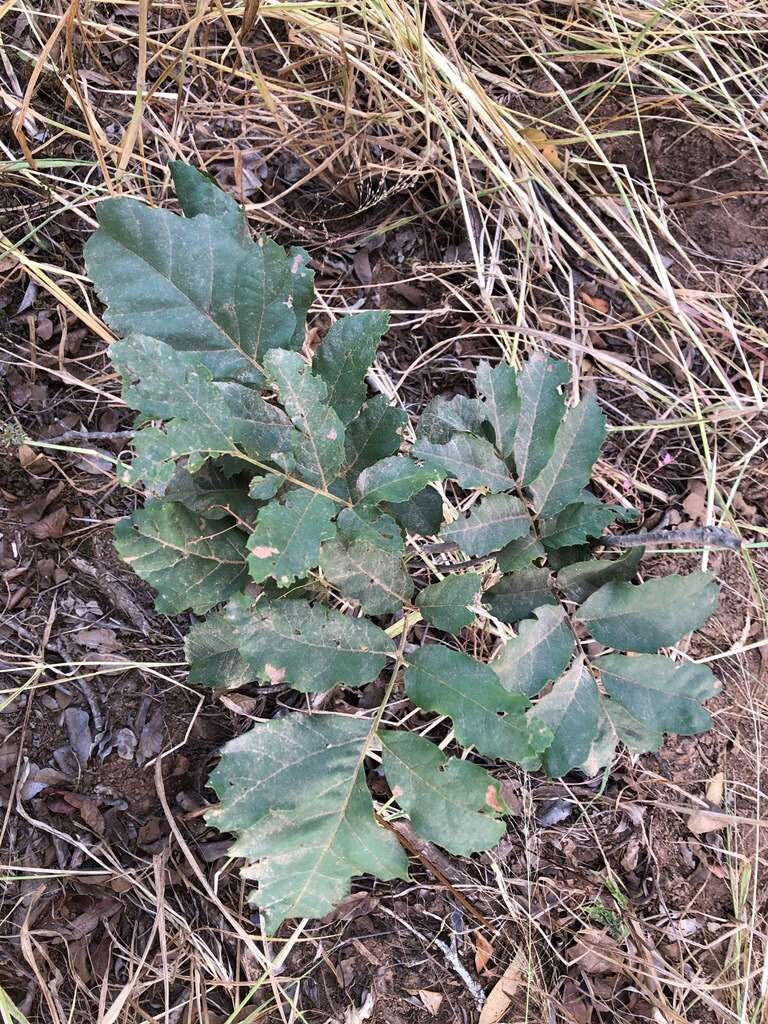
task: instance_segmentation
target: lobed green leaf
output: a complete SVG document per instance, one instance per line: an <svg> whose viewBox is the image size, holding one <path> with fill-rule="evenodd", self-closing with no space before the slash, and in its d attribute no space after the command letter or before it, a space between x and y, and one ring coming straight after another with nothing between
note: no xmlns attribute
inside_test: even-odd
<svg viewBox="0 0 768 1024"><path fill-rule="evenodd" d="M494 436L494 445L503 458L509 457L512 453L518 425L521 403L517 388L517 374L508 364L501 362L494 367L486 362L479 362L476 373L476 386L478 393L483 399L483 413L485 420L492 427Z"/></svg>
<svg viewBox="0 0 768 1024"><path fill-rule="evenodd" d="M366 540L358 539L347 545L338 540L322 545L320 563L324 576L345 598L359 604L364 614L377 615L397 612L410 601L414 585L403 564L401 557L396 553L382 548Z"/></svg>
<svg viewBox="0 0 768 1024"><path fill-rule="evenodd" d="M296 489L289 492L281 503L275 502L268 505L259 512L253 532L248 541L248 567L252 579L258 583L272 576L284 588L319 564L321 542L333 540L337 530L332 521L338 507L330 499L309 490Z"/></svg>
<svg viewBox="0 0 768 1024"><path fill-rule="evenodd" d="M159 593L155 603L158 611L168 614L176 614L187 609L202 614L244 586L247 581L245 537L231 521L213 521L194 514L182 505L171 502L153 501L116 526L114 532L115 547L119 555L135 572Z"/></svg>
<svg viewBox="0 0 768 1024"><path fill-rule="evenodd" d="M556 434L552 455L540 472L528 485L539 516L545 519L554 516L578 499L589 480L605 436L605 418L592 394L587 394L578 405L568 411Z"/></svg>
<svg viewBox="0 0 768 1024"><path fill-rule="evenodd" d="M538 693L546 683L557 678L568 666L575 649L575 640L562 606L545 605L534 610L534 618L521 621L518 628L518 635L507 641L495 659L490 663L505 689L513 693L520 693L530 697Z"/></svg>
<svg viewBox="0 0 768 1024"><path fill-rule="evenodd" d="M312 604L303 599L261 600L257 603L243 595L237 595L224 609L193 628L189 635L188 656L191 663L190 681L217 687L239 686L245 675L274 684L285 684L303 692L324 691L336 685L358 687L375 679L395 650L393 641L378 627L364 618L352 618L318 603ZM224 656L230 659L234 670L232 678L226 675L224 661L218 662ZM230 658L232 650L237 652L237 659Z"/></svg>
<svg viewBox="0 0 768 1024"><path fill-rule="evenodd" d="M564 412L565 404L559 388L567 382L569 374L567 364L539 353L533 353L516 379L520 400L520 405L514 438L513 450L516 473L521 484L528 485L544 467L552 456L556 433Z"/></svg>
<svg viewBox="0 0 768 1024"><path fill-rule="evenodd" d="M504 689L494 671L487 665L441 645L430 644L422 647L409 656L409 666L405 675L406 693L417 706L449 716L452 720L456 738L465 746L475 746L477 750L489 756L506 758L530 770L539 766L541 753L547 746L551 737L549 732L535 719L524 714L530 703L523 695L510 693Z"/></svg>
<svg viewBox="0 0 768 1024"><path fill-rule="evenodd" d="M493 446L487 440L468 434L455 434L451 440L444 444L438 444L425 440L419 440L412 447L413 456L439 468L444 471L445 475L455 480L464 488L486 488L494 493L514 489L515 483L506 466L495 453Z"/></svg>
<svg viewBox="0 0 768 1024"><path fill-rule="evenodd" d="M345 716L296 714L259 725L224 745L221 762L209 779L221 803L207 814L208 824L239 834L229 853L252 862L243 872L244 878L258 880L258 891L250 897L260 906L272 934L286 917L323 917L349 892L351 877L366 872L382 879L408 878L407 858L394 836L377 824L364 773L364 758L372 739L372 721Z"/></svg>
<svg viewBox="0 0 768 1024"><path fill-rule="evenodd" d="M423 737L406 732L385 731L380 736L383 750L382 763L386 779L398 804L406 811L418 833L454 854L466 856L494 847L505 833L505 826L498 816L507 810L499 786L485 769L468 761L445 757L436 745Z"/></svg>
<svg viewBox="0 0 768 1024"><path fill-rule="evenodd" d="M473 573L450 574L443 580L425 587L418 596L416 603L425 620L440 629L456 634L463 628L470 625L474 620L474 613L468 607L479 599L482 583L481 577Z"/></svg>
<svg viewBox="0 0 768 1024"><path fill-rule="evenodd" d="M528 534L530 527L530 519L523 505L517 498L504 494L491 494L483 499L467 516L444 526L440 532L441 540L456 543L461 550L472 556L481 556L497 551L512 541Z"/></svg>
<svg viewBox="0 0 768 1024"><path fill-rule="evenodd" d="M718 600L719 589L711 574L706 572L695 572L686 576L672 575L635 585L623 582L607 582L583 603L576 612L579 620L585 623L594 637L602 643L620 650L653 653L661 647L671 646L688 633L704 624L714 611Z"/></svg>
<svg viewBox="0 0 768 1024"><path fill-rule="evenodd" d="M336 412L343 424L347 424L358 414L367 394L365 377L373 362L381 339L388 327L389 313L376 311L365 311L346 316L336 321L326 334L314 357L312 367L314 374L324 380L328 388L327 402Z"/></svg>

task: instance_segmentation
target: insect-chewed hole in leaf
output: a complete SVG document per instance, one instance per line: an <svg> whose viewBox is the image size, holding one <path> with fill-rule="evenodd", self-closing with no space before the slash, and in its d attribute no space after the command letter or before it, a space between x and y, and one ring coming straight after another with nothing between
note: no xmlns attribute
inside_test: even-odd
<svg viewBox="0 0 768 1024"><path fill-rule="evenodd" d="M657 655L703 624L716 608L718 588L708 572L634 582L642 547L615 560L591 558L591 549L622 519L622 509L604 502L589 481L607 428L598 395L590 392L568 409L569 364L537 352L517 372L502 360L476 366L475 397L435 398L415 426L416 443L403 442L409 417L382 394L369 395L367 381L389 314L369 310L336 320L308 363L302 352L314 291L308 253L249 237L244 213L233 199L191 168L175 162L171 169L184 217L123 197L98 204L99 229L87 245L86 262L111 327L122 337L111 349L126 404L139 413L132 461L124 481L159 495L114 529L117 552L158 592L158 611L208 616L191 628L186 644L191 684L235 689L263 679L307 694L367 686L400 661L385 622L398 622L406 663L403 692L416 708L451 721L455 744L559 778L573 770L591 774L610 764L621 741L634 755L659 748L666 733L693 735L712 727L704 703L720 689L708 666ZM506 830L499 784L478 763L444 755L431 737L380 727L390 708L359 718L351 704L260 722L227 745L210 781L221 801L208 814L210 824L236 835L235 855L258 864L258 901L271 932L287 917L322 917L348 891L353 874L368 871L382 879L407 878L407 859L396 838L380 826L364 769L368 752L379 749L388 786L417 833L465 856L494 847ZM461 652L451 639L474 623L483 650L483 607L513 630L490 663ZM424 560L405 547L437 535L439 543ZM615 653L576 650L583 632ZM448 524L444 500L473 511ZM415 636L413 613L443 634ZM353 618L327 603L332 594L360 610ZM474 565L476 572L463 572L453 559L456 547Z"/></svg>

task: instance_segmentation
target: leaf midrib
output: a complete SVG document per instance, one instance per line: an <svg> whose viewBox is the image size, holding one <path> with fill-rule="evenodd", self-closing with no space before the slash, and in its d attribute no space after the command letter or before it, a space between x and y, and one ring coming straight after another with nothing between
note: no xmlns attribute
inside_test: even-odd
<svg viewBox="0 0 768 1024"><path fill-rule="evenodd" d="M225 338L229 340L233 348L239 353L264 376L266 376L264 369L258 361L241 347L240 343L233 338L214 318L209 312L195 304L189 295L182 291L175 282L146 259L144 255L129 247L105 229L105 232L112 241L126 252L137 258L164 280L197 311ZM216 349L206 349L200 350L202 354L219 351L226 352L226 348ZM124 315L132 316L132 312L128 309ZM167 308L162 311L167 313Z"/></svg>

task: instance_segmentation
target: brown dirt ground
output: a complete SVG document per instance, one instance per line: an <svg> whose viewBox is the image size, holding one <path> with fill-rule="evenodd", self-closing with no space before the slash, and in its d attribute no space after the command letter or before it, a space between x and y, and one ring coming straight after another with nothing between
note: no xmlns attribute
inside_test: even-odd
<svg viewBox="0 0 768 1024"><path fill-rule="evenodd" d="M0 799L5 807L3 861L24 867L28 876L7 884L1 930L0 981L34 1024L51 1021L39 984L42 977L68 1005L78 984L92 989L106 977L111 999L131 975L131 951L142 951L156 921L153 901L126 892L122 878L86 874L105 863L165 872L165 897L202 933L214 937L222 959L244 984L258 973L253 965L234 962L215 906L207 903L169 831L148 762L162 749L164 788L173 813L210 879L219 876L221 901L239 907L243 891L218 837L204 827L199 811L210 798L204 780L222 742L247 723L232 706L182 687L181 642L188 620L155 615L149 592L111 553L108 526L136 503L88 461L53 456L28 463L14 451L0 463L0 562L6 607L0 630L6 681L15 678L22 691L0 713ZM455 944L462 962L472 968L480 929L493 952L478 976L487 991L523 948L538 979L555 978L559 1019L581 1022L651 1019L657 1006L686 1010L689 1020L711 1020L711 1009L695 995L697 972L720 978L734 945L709 941L740 922L733 898L740 864L756 840L754 829L713 831L697 838L686 828L687 809L722 769L741 783L727 794L727 811L752 819L760 754L748 708L766 700L766 666L757 652L718 662L724 692L712 705L717 729L698 739L676 739L638 765L623 756L607 780L553 782L510 774L509 789L518 809L493 864L487 855L452 864L449 884L439 864L415 860L412 882L392 887L362 879L336 920L307 927L285 971L302 982L301 1007L306 1021L338 1020L375 992L374 1024L434 1021L445 1024L476 1020L472 999L433 939ZM698 266L725 280L736 266L759 263L765 253L768 195L756 163L700 130L681 136L649 110L649 152L657 182L674 212L674 227ZM0 381L8 406L28 433L41 439L74 428L119 431L129 426L130 413L109 400L115 386L103 347L39 293L25 312L16 314L26 282L13 279L2 290L3 327L25 359L3 363ZM371 306L440 311L448 296L432 282L423 287L412 270L467 242L460 223L447 224L439 237L417 219L371 252L371 288L363 293ZM759 625L740 564L729 554L713 556L713 566L727 585L720 611L695 642L693 654L707 656L754 637ZM78 708L95 734L93 702L68 676L81 661L115 658L158 665L157 673L129 669L92 677L89 688L105 719L98 748L80 774L55 758L68 742L65 711ZM648 449L615 451L637 477L648 474L679 508L695 468L685 437L668 434ZM326 197L298 194L292 216L333 237L369 231L403 204L397 194L360 213L347 195L338 199L339 218L322 214ZM409 400L414 409L438 390L464 388L468 362L495 349L475 338L447 346L424 374L409 379ZM463 319L453 312L394 329L384 360L392 376L411 365L416 353L463 333ZM348 261L332 250L318 261L318 291L355 287ZM23 801L26 817L14 813L13 798L26 763L60 772L51 784ZM608 926L608 966L575 964L577 935ZM634 139L606 143L612 160L626 163L637 180L647 177L642 152ZM232 995L222 986L199 1015L180 1018L222 1022L232 1010ZM173 1001L189 998L193 965L169 962ZM163 995L162 970L141 996L142 1020L155 1020ZM42 370L65 367L76 380L99 369L101 394L96 396ZM146 743L146 756L125 760L114 745L122 728ZM84 228L75 220L59 251L78 268ZM513 1019L545 1019L534 988L527 1009L516 995ZM692 987L683 1001L657 978L674 973ZM76 567L80 558L114 581L111 593ZM597 381L598 392L631 416L630 400ZM742 495L766 523L766 490ZM266 698L254 689L239 710L261 715ZM5 189L0 207L16 210L31 197ZM289 174L296 156L288 150L278 155L276 176ZM758 274L753 279L755 314L766 317ZM664 570L691 568L691 559L666 559ZM32 942L32 959L18 956L19 935ZM426 1011L424 991L441 1003L434 1017ZM646 989L636 987L636 964L643 964ZM287 1018L273 1010L257 1019L276 1023ZM672 373L661 364L655 371L674 386ZM645 501L646 518L662 510ZM49 505L40 502L62 483ZM625 895L617 900L606 879ZM120 601L128 594L134 615Z"/></svg>

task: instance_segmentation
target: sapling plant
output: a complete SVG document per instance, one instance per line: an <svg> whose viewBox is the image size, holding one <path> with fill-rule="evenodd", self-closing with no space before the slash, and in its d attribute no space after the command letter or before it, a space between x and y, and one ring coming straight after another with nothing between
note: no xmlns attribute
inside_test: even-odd
<svg viewBox="0 0 768 1024"><path fill-rule="evenodd" d="M157 593L157 610L170 614L191 610L198 617L185 640L191 684L221 690L254 684L316 696L282 703L280 712L226 744L210 781L219 798L206 821L236 837L230 852L245 859L256 901L272 931L287 917L322 917L349 891L352 877L367 873L384 880L408 877L407 856L384 819L407 814L415 831L453 853L467 855L494 847L504 833L507 807L492 764L500 760L559 778L574 770L591 775L610 764L620 743L636 753L658 749L665 733L695 734L712 724L702 703L718 689L709 667L660 652L703 624L716 608L718 587L706 571L636 581L643 548L597 557L603 536L628 510L602 501L589 484L606 432L605 416L592 392L570 402L568 364L538 352L517 372L504 361L477 363L473 396L436 397L411 426L404 410L365 383L389 319L384 312L359 312L337 320L309 359L304 325L314 292L308 253L250 237L242 209L207 177L178 162L171 169L183 217L124 197L99 204L99 227L86 246L87 268L119 339L111 348L126 403L138 412L131 461L120 468L122 482L145 489L145 505L115 528L117 552Z"/></svg>

